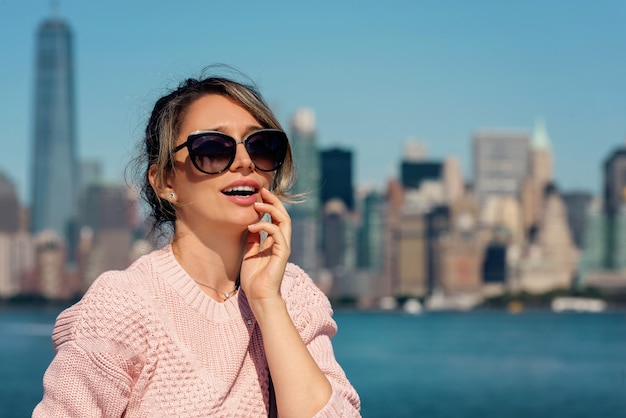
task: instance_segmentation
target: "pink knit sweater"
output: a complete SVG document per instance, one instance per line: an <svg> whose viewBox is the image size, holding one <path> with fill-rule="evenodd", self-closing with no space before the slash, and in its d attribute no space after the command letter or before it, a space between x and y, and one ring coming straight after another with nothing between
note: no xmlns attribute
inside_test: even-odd
<svg viewBox="0 0 626 418"><path fill-rule="evenodd" d="M269 400L269 376L260 330L242 291L223 303L216 302L201 290L179 264L168 246L141 258L125 271L113 271L103 274L91 287L80 302L60 313L52 336L56 354L44 377L44 396L33 412L33 417L246 417L268 416ZM330 338L337 332L329 301L304 272L295 265L288 264L281 290L296 328L320 367L331 383L333 391L330 399L316 417L359 417L360 399L334 357Z"/></svg>

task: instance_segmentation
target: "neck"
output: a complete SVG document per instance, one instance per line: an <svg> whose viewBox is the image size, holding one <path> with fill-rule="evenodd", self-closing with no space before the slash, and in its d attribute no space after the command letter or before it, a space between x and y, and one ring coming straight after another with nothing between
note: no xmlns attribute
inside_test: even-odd
<svg viewBox="0 0 626 418"><path fill-rule="evenodd" d="M198 283L206 288L211 288L220 293L231 292L237 282L241 266L243 251L243 238L246 234L216 234L202 240L194 233L178 228L172 241L172 250L177 260L189 275Z"/></svg>

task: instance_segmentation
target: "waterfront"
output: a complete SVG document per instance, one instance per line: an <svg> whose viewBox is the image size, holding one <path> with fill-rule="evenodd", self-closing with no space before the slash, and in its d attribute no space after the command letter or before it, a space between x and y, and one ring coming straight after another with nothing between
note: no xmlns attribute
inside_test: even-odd
<svg viewBox="0 0 626 418"><path fill-rule="evenodd" d="M419 316L399 313L338 311L335 316L340 329L334 341L336 355L362 397L363 417L588 417L592 416L613 417L626 416L626 312L610 312L595 314L556 314L546 311L528 312L512 315L502 311L485 311L462 313L425 313ZM52 356L50 336L57 310L6 309L0 311L0 417L27 417L42 394L41 381L43 373Z"/></svg>

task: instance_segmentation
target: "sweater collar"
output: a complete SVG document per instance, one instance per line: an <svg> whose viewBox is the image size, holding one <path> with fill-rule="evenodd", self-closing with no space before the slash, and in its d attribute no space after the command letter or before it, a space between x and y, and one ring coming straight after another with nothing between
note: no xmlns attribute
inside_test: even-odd
<svg viewBox="0 0 626 418"><path fill-rule="evenodd" d="M247 300L241 289L234 295L222 303L216 301L205 293L200 287L189 275L180 264L173 254L171 244L169 244L164 247L154 252L153 265L158 276L165 282L170 285L185 302L188 305L206 317L216 322L223 322L228 321L234 318L239 318L243 317L248 320L252 315Z"/></svg>

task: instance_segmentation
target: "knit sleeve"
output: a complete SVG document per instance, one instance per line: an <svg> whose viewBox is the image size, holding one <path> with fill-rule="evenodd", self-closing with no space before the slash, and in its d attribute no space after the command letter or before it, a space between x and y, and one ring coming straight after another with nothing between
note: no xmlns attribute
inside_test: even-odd
<svg viewBox="0 0 626 418"><path fill-rule="evenodd" d="M290 264L287 270L285 284L288 289L282 289L289 310L295 325L303 340L316 362L331 384L332 388L332 395L327 404L314 416L317 418L360 417L360 400L358 394L348 380L343 370L336 360L334 354L331 339L337 332L337 326L332 317L333 313L331 305L328 299L305 272L297 266Z"/></svg>
<svg viewBox="0 0 626 418"><path fill-rule="evenodd" d="M146 363L150 351L151 317L143 298L119 285L112 276L123 274L120 272L104 273L79 302L61 313L57 319L53 335L55 356L44 376L44 396L33 412L33 417L121 417L129 402L131 390Z"/></svg>

